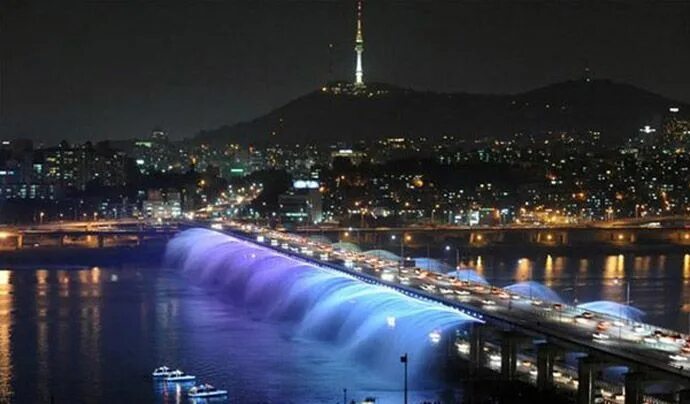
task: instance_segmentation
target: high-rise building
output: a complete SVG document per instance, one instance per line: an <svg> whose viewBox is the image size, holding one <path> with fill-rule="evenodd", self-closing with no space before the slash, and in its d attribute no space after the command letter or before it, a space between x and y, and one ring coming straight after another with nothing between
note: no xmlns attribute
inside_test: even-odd
<svg viewBox="0 0 690 404"><path fill-rule="evenodd" d="M355 43L356 59L355 82L355 86L364 86L363 76L362 57L364 50L362 12L363 14L363 0L357 0L357 26Z"/></svg>

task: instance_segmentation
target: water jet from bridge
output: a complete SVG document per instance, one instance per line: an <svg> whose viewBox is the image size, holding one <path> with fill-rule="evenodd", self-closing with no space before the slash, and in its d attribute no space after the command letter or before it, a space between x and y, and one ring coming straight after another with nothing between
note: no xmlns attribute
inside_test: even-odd
<svg viewBox="0 0 690 404"><path fill-rule="evenodd" d="M400 257L397 255L387 250L379 249L375 249L373 250L369 250L363 253L365 255L379 259L381 259L393 261L399 261Z"/></svg>
<svg viewBox="0 0 690 404"><path fill-rule="evenodd" d="M562 298L554 291L541 283L533 281L527 281L525 282L516 283L505 287L505 289L513 293L545 301L563 303Z"/></svg>
<svg viewBox="0 0 690 404"><path fill-rule="evenodd" d="M439 260L433 258L419 257L415 257L414 260L417 267L428 271L446 274L453 269L453 267Z"/></svg>
<svg viewBox="0 0 690 404"><path fill-rule="evenodd" d="M431 370L430 358L445 350L434 348L440 335L447 336L464 325L468 325L474 319L458 311L441 305L412 298L386 287L365 283L341 272L287 256L268 248L217 232L203 229L192 229L181 233L168 243L166 254L167 262L180 269L195 283L213 291L223 298L243 306L260 317L284 321L295 326L297 336L328 341L338 346L337 355L346 354L386 375L396 378L400 371L399 354L406 352L418 359L410 362L411 371L420 371L420 377Z"/></svg>
<svg viewBox="0 0 690 404"><path fill-rule="evenodd" d="M641 321L645 313L641 310L633 306L628 305L612 301L595 301L581 304L576 307L586 310L605 314L637 322Z"/></svg>
<svg viewBox="0 0 690 404"><path fill-rule="evenodd" d="M454 270L446 273L448 275L455 276L459 280L463 281L467 281L484 285L488 285L488 281L481 275L476 272L475 270L471 269L461 269L459 270Z"/></svg>

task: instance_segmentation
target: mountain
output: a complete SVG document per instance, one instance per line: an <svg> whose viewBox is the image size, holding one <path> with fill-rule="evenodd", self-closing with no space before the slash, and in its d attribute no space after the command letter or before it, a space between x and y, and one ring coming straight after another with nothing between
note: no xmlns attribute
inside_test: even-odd
<svg viewBox="0 0 690 404"><path fill-rule="evenodd" d="M399 88L383 84L370 84L364 92L354 93L348 85L337 83L298 98L254 120L200 132L196 137L196 141L214 144L234 143L253 144L307 142L327 144L337 141L351 141L403 136L437 138L446 135L453 135L469 141L486 137L495 138L510 138L516 133L539 135L551 132L585 133L589 131L599 131L603 141L616 144L638 133L640 127L647 125L659 126L671 107L678 107L683 117L690 117L690 106L630 85L604 80L562 82L519 94L497 95L425 92Z"/></svg>

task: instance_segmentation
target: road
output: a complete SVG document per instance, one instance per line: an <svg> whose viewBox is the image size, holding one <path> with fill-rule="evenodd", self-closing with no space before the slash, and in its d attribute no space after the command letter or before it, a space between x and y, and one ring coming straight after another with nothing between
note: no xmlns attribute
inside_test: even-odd
<svg viewBox="0 0 690 404"><path fill-rule="evenodd" d="M499 288L448 275L430 272L417 268L400 267L400 262L373 257L357 252L336 250L329 244L321 243L303 237L259 227L229 222L225 224L227 229L247 235L256 243L299 257L353 274L361 274L384 285L392 286L403 292L409 291L420 297L428 297L442 304L482 314L477 317L506 322L534 335L541 335L583 348L583 351L598 352L620 360L620 364L626 365L630 364L686 379L690 378L690 336L673 331L601 313L590 312L574 306L535 299Z"/></svg>

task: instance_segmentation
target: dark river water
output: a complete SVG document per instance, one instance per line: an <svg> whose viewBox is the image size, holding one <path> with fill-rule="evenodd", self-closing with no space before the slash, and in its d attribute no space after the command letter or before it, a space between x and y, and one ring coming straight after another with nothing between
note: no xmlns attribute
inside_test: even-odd
<svg viewBox="0 0 690 404"><path fill-rule="evenodd" d="M347 388L348 400L374 396L382 403L401 403L400 378L381 377L363 364L340 353L339 348L326 342L296 338L289 325L259 318L248 307L238 307L190 283L174 269L125 267L115 268L24 268L0 270L0 402L35 403L111 402L134 403L187 401L174 391L162 391L153 384L149 375L154 367L164 364L180 367L206 381L230 391L228 402L247 403L342 403L343 389ZM622 302L627 299L627 281L630 285L630 301L646 313L647 322L678 329L687 329L690 298L690 255L681 255L564 257L560 256L513 257L494 255L468 258L464 264L474 267L493 283L502 286L530 279L542 282L556 291L567 301L577 300L581 302L604 299ZM440 383L419 389L412 380L411 402L460 400L462 389Z"/></svg>

